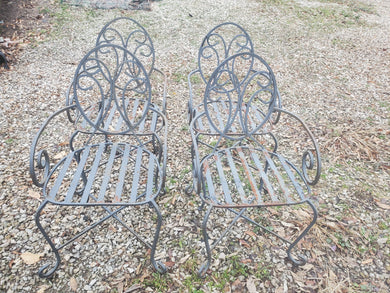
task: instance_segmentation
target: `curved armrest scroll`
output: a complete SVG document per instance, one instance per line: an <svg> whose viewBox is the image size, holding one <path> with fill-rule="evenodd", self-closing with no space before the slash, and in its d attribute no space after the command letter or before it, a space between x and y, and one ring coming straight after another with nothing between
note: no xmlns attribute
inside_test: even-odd
<svg viewBox="0 0 390 293"><path fill-rule="evenodd" d="M69 111L76 107L76 105L71 105L66 107L59 110L50 116L43 124L40 129L35 136L31 146L30 152L30 156L29 169L30 175L34 184L39 187L43 187L51 168L51 159L54 159L55 155L50 156L50 151L47 146L38 147L38 144L41 143L42 138L48 128L48 125L51 124L52 120L56 118L61 114L65 112L65 120L69 125L70 121L68 119L67 114ZM47 144L53 144L54 137L50 137L51 142L47 142ZM56 133L62 133L63 129L59 130L56 129ZM59 141L57 145L61 145L64 141ZM61 152L58 149L57 152Z"/></svg>
<svg viewBox="0 0 390 293"><path fill-rule="evenodd" d="M317 142L312 133L303 121L296 115L286 110L279 108L274 107L274 111L277 116L277 122L274 127L279 128L283 131L287 128L291 128L291 123L286 123L287 127L284 127L283 121L285 120L282 116L287 115L291 119L295 120L306 133L307 141L305 142L303 138L305 134L300 133L298 137L302 143L302 147L300 149L303 151L301 161L302 173L308 185L314 185L319 182L321 171L321 161L319 147ZM280 133L272 131L276 136ZM289 145L290 148L294 147L294 145ZM290 133L286 136L290 137ZM276 151L279 153L281 151ZM291 133L291 137L293 136Z"/></svg>

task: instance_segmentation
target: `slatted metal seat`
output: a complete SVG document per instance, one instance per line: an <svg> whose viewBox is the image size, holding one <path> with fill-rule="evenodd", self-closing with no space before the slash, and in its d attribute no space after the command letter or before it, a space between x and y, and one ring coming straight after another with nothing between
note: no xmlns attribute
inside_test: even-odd
<svg viewBox="0 0 390 293"><path fill-rule="evenodd" d="M265 149L243 146L238 146L217 151L209 155L202 160L200 167L203 182L207 183L204 191L212 197L203 198L204 201L215 206L228 207L241 207L261 205L278 205L298 203L302 201L306 201L309 190L303 177L287 159L280 155L270 152Z"/></svg>
<svg viewBox="0 0 390 293"><path fill-rule="evenodd" d="M198 272L200 276L204 277L211 263L212 257L211 252L239 219L243 219L281 239L288 244L287 255L294 264L301 265L307 262L302 255L294 256L292 251L315 223L317 218L317 211L311 200L310 185L314 185L319 181L321 163L318 146L314 136L300 118L292 113L278 107L278 92L275 77L269 65L259 56L251 52L244 52L230 56L220 63L207 82L203 98L203 111L196 113L191 122L192 148L193 188L201 199L201 208L208 206L202 225L202 234L206 250L206 260ZM277 206L284 207L298 205L312 213L309 222L294 239L288 239L246 215L249 209L265 209ZM229 211L235 215L234 219L214 242L210 245L208 222L212 213L216 209ZM275 124L275 116L279 120Z"/></svg>
<svg viewBox="0 0 390 293"><path fill-rule="evenodd" d="M166 142L167 128L165 115L155 107L151 106L152 92L148 73L136 56L125 48L114 44L103 44L96 47L86 54L77 67L72 84L72 103L59 110L49 117L39 130L32 143L30 159L30 173L34 184L43 188L43 200L36 214L36 224L57 258L55 263L42 266L39 272L39 277L51 277L61 263L60 250L108 219L113 218L129 231L151 250L151 261L155 269L162 273L166 271L165 266L154 259L162 221L162 216L155 198L164 193L166 161ZM43 225L40 218L49 205L68 207L102 208L107 214L62 244L55 244L49 236L50 225ZM118 214L128 208L147 204L157 215L153 240L149 242L126 224Z"/></svg>
<svg viewBox="0 0 390 293"><path fill-rule="evenodd" d="M143 147L120 143L100 143L100 144L88 146L70 153L56 164L52 169L47 179L43 188L43 196L53 203L60 204L89 205L94 205L98 203L103 203L107 205L143 204L152 200L162 192L162 185L163 171L156 156L152 153ZM159 178L159 183L154 181Z"/></svg>

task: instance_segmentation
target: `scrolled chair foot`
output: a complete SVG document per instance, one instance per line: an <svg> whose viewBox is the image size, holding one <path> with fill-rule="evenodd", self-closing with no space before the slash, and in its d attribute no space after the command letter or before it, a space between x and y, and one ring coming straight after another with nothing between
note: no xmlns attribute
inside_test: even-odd
<svg viewBox="0 0 390 293"><path fill-rule="evenodd" d="M298 255L298 259L292 256L290 252L288 252L288 259L289 257L290 261L292 261L295 266L302 266L306 264L307 262L307 258L303 255Z"/></svg>
<svg viewBox="0 0 390 293"><path fill-rule="evenodd" d="M203 200L202 203L199 205L198 210L198 211L202 211L204 209L205 203Z"/></svg>
<svg viewBox="0 0 390 293"><path fill-rule="evenodd" d="M53 268L49 269L50 265L51 264L46 264L41 267L38 272L38 274L40 278L44 278L48 279L53 277L54 273L57 269L58 268L60 263L57 261Z"/></svg>
<svg viewBox="0 0 390 293"><path fill-rule="evenodd" d="M186 195L190 196L194 190L193 185L191 184L187 186L184 190Z"/></svg>
<svg viewBox="0 0 390 293"><path fill-rule="evenodd" d="M209 269L210 261L205 261L207 262L204 262L201 266L198 271L198 277L204 279L206 276L207 270Z"/></svg>
<svg viewBox="0 0 390 293"><path fill-rule="evenodd" d="M156 270L161 274L165 274L167 271L167 269L165 265L160 261L155 261L157 262L153 262L153 265Z"/></svg>

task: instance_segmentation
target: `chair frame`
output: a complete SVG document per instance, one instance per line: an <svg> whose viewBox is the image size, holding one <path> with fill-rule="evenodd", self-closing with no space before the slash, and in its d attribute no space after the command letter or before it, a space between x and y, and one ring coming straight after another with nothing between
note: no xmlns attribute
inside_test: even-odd
<svg viewBox="0 0 390 293"><path fill-rule="evenodd" d="M198 272L200 277L204 277L211 263L212 251L239 219L243 219L277 237L288 244L287 253L289 259L296 265L302 265L307 262L304 256L293 257L292 251L316 222L318 213L310 198L310 186L315 185L320 178L321 162L318 144L305 123L296 115L277 106L280 101L274 74L268 64L259 56L251 52L244 52L230 56L220 63L209 79L204 93L203 112L196 111L191 120L190 129L192 140L191 154L192 158L193 184L186 192L193 190L201 199L200 211L207 205L202 224L202 235L206 251L206 260L201 266ZM292 206L294 205L307 206L313 215L310 222L302 232L292 241L278 234L243 214L249 208L265 209L277 206ZM295 121L306 134L310 148L306 143L300 160L301 166L292 162L280 153L280 144L276 134L272 128L283 121L286 117ZM213 209L225 209L236 215L232 222L214 243L210 244L207 225ZM241 80L236 72L240 60L247 60L250 65L247 73ZM263 90L270 96L268 100L258 98ZM263 64L266 69L256 70L255 60ZM199 127L201 121L208 121L210 128ZM261 100L263 109L256 108L255 99ZM266 83L257 82L255 76L268 79ZM271 143L266 144L262 142L267 136ZM251 83L259 87L251 92ZM244 191L244 184L243 180L249 187ZM241 166L241 174L236 165ZM212 110L218 107L223 110ZM258 114L257 120L252 118ZM247 156L251 160L248 164Z"/></svg>
<svg viewBox="0 0 390 293"><path fill-rule="evenodd" d="M43 124L33 140L30 155L30 174L34 184L43 189L43 200L35 216L36 224L57 259L54 265L47 264L42 266L38 272L40 277L51 278L61 263L60 250L108 219L113 218L129 231L152 251L150 257L153 266L159 273L164 273L166 269L163 263L154 259L162 222L162 215L156 201L156 197L164 193L165 186L167 151L167 124L165 115L151 104L152 93L148 73L136 56L125 48L114 44L101 44L86 54L79 64L72 83L72 103L52 114ZM58 206L102 207L108 214L62 244L55 245L39 219L48 204ZM151 244L128 226L118 214L127 207L147 205L157 213L157 223ZM60 141L53 141L58 133L57 119L62 119L59 126L66 126L63 130L70 129L71 134L65 143L60 133ZM131 176L133 180L130 189L125 183ZM109 186L116 186L115 195L111 195ZM50 142L44 141L46 133L52 134L49 138ZM96 190L96 181L100 189L100 194L93 194ZM94 98L96 88L101 95ZM147 176L145 180L141 178L142 174ZM119 171L114 174L116 165ZM74 171L69 168L75 164ZM124 195L129 195L128 199L124 199ZM138 113L137 117L130 113Z"/></svg>

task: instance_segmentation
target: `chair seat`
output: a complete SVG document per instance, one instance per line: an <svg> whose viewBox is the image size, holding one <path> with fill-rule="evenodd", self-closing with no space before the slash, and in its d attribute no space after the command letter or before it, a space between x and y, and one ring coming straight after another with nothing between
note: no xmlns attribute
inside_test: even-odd
<svg viewBox="0 0 390 293"><path fill-rule="evenodd" d="M139 122L133 130L134 133L141 134L147 134L158 133L164 126L161 112L157 106L153 105L147 113L144 119ZM110 102L105 100L106 105L107 119L102 127L102 131L115 132L127 131L127 122L118 113L118 105L114 103L107 104ZM124 107L129 114L128 118L130 123L135 123L140 111L146 103L144 100L136 99L131 100L129 99L124 99L122 107ZM85 112L87 118L95 124L98 115L97 114L102 106L102 102L100 102L90 106ZM75 113L75 115L72 119L78 122L78 127L82 130L88 130L92 127L80 113Z"/></svg>
<svg viewBox="0 0 390 293"><path fill-rule="evenodd" d="M72 152L67 155L57 163L48 177L44 186L44 197L52 203L67 205L133 205L145 203L153 199L160 193L162 184L162 171L157 157L149 151L142 147L123 143L102 143L85 147Z"/></svg>
<svg viewBox="0 0 390 293"><path fill-rule="evenodd" d="M198 105L194 110L193 116L194 116L193 128L197 133L212 135L218 135L225 131L224 130L229 123L229 129L224 133L227 135L233 137L241 137L245 135L243 131L243 126L245 123L238 118L234 119L231 118L235 116L229 112L238 108L235 101L231 107L229 107L229 101L218 100L212 103L209 103L209 114L214 122L214 126L211 124L209 119L204 111L204 104ZM242 119L248 119L248 124L249 129L246 129L250 132L263 122L264 116L262 112L253 105L247 108L247 104L242 104L239 109L246 114ZM269 131L270 123L267 123L259 133L263 133ZM220 131L219 133L216 128Z"/></svg>
<svg viewBox="0 0 390 293"><path fill-rule="evenodd" d="M275 153L270 152L265 149L258 149L251 147L238 146L216 151L203 159L201 163L203 198L206 202L218 207L237 207L266 206L290 204L298 204L306 201L311 191L302 176L295 167L282 156Z"/></svg>

